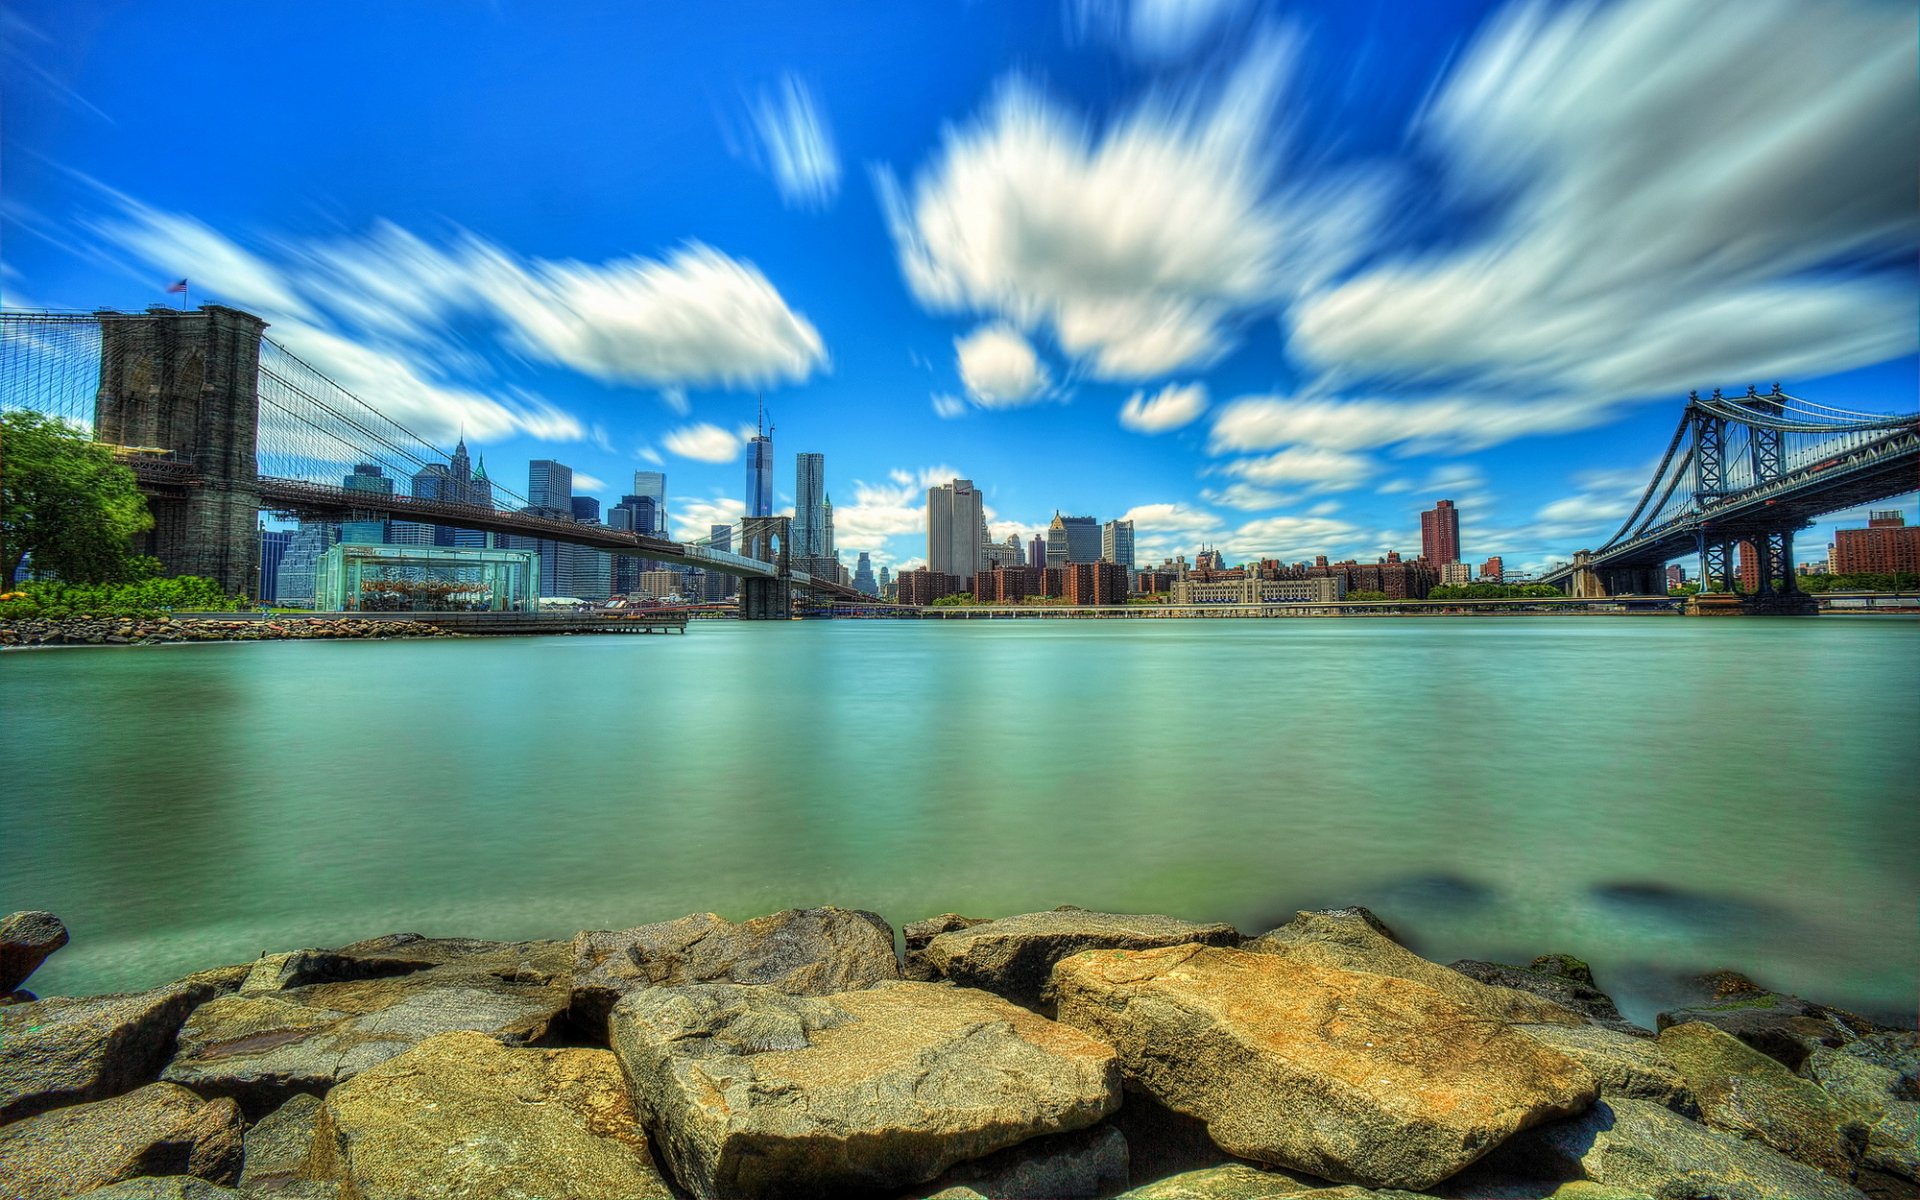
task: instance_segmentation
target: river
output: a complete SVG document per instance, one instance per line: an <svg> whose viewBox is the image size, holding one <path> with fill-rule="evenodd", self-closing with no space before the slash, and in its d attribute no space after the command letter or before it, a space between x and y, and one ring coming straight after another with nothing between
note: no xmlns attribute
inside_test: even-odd
<svg viewBox="0 0 1920 1200"><path fill-rule="evenodd" d="M0 912L36 906L62 915L75 939L28 984L43 995L135 988L262 952L402 931L509 938L562 936L710 910L735 918L814 903L871 908L898 924L945 911L994 916L1065 904L1226 920L1255 933L1306 907L1366 902L1428 957L1521 960L1549 951L1584 956L1632 1014L1647 1021L1677 973L1733 965L1771 985L1889 1017L1912 1013L1920 951L1920 621L1826 616L1799 620L1586 617L1100 622L697 622L685 636L211 645L14 652L0 658Z"/></svg>

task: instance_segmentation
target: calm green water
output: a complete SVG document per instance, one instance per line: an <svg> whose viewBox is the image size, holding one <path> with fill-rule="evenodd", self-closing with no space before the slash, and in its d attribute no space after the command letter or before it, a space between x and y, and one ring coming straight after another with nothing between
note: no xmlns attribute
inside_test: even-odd
<svg viewBox="0 0 1920 1200"><path fill-rule="evenodd" d="M1227 920L1255 932L1306 906L1365 901L1435 958L1580 953L1645 1015L1670 971L1736 965L1779 987L1884 1013L1911 1011L1920 952L1915 900L1920 891L1920 621L1828 617L1803 621L1636 619L699 623L684 637L261 644L11 653L0 661L0 911L43 906L64 916L75 938L30 984L43 994L133 988L261 952L402 930L495 937L563 936L710 909L734 917L823 902L873 909L899 923L944 911L999 915L1066 904Z"/></svg>

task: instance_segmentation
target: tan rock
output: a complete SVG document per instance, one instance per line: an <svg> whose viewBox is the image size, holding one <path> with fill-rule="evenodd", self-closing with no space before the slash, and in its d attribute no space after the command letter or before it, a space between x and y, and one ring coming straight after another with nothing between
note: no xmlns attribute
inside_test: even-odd
<svg viewBox="0 0 1920 1200"><path fill-rule="evenodd" d="M653 1163L614 1057L607 1051L514 1049L480 1033L458 1032L439 1035L333 1089L321 1107L306 1175L340 1183L342 1196L358 1200L506 1200L537 1196L545 1200L667 1200L672 1194Z"/></svg>
<svg viewBox="0 0 1920 1200"><path fill-rule="evenodd" d="M247 1189L276 1190L300 1177L310 1153L320 1105L319 1097L303 1093L295 1096L247 1130L244 1138L245 1156L240 1184Z"/></svg>
<svg viewBox="0 0 1920 1200"><path fill-rule="evenodd" d="M1190 946L1135 952L1097 950L1062 961L1053 972L1059 1019L1110 1041L1119 1052L1129 1085L1147 1091L1170 1108L1204 1120L1215 1143L1236 1156L1295 1169L1321 1178L1376 1187L1427 1188L1458 1171L1520 1129L1583 1110L1596 1096L1596 1081L1581 1065L1424 985L1403 978L1315 966L1284 955Z"/></svg>
<svg viewBox="0 0 1920 1200"><path fill-rule="evenodd" d="M1315 1185L1299 1181L1289 1175L1237 1164L1227 1165L1184 1172L1140 1186L1124 1193L1115 1200L1294 1200L1302 1194L1315 1190Z"/></svg>
<svg viewBox="0 0 1920 1200"><path fill-rule="evenodd" d="M877 913L823 907L786 910L735 924L709 912L621 931L586 931L576 936L573 947L571 1019L589 1037L604 1031L607 1014L620 997L640 988L705 983L761 984L797 995L825 995L901 978L891 927Z"/></svg>
<svg viewBox="0 0 1920 1200"><path fill-rule="evenodd" d="M1820 1169L1840 1180L1851 1180L1866 1144L1870 1114L1839 1100L1814 1083L1797 1076L1773 1058L1718 1027L1704 1022L1690 1022L1665 1028L1657 1040L1697 1097L1703 1119L1708 1126L1764 1143L1795 1160Z"/></svg>
<svg viewBox="0 0 1920 1200"><path fill-rule="evenodd" d="M1550 1000L1523 991L1481 983L1453 969L1423 959L1382 933L1379 926L1365 918L1364 910L1300 912L1292 922L1246 941L1241 948L1250 952L1285 956L1308 965L1408 979L1445 995L1459 1005L1511 1022L1584 1025L1585 1017Z"/></svg>
<svg viewBox="0 0 1920 1200"><path fill-rule="evenodd" d="M1653 1101L1695 1119L1700 1111L1686 1080L1660 1046L1651 1038L1637 1036L1599 1025L1515 1025L1515 1030L1581 1063L1595 1076L1601 1095Z"/></svg>
<svg viewBox="0 0 1920 1200"><path fill-rule="evenodd" d="M205 1101L175 1084L155 1083L106 1100L63 1107L0 1128L0 1181L5 1181L6 1200L57 1200L138 1176L188 1174L222 1185L236 1181L241 1167L243 1122L237 1106L230 1100Z"/></svg>
<svg viewBox="0 0 1920 1200"><path fill-rule="evenodd" d="M906 1194L913 1199L925 1195L927 1200L956 1200L964 1196L988 1197L992 1200L1072 1200L1108 1196L1126 1187L1129 1179L1129 1152L1126 1137L1108 1122L1087 1129L1032 1139L984 1157L956 1164L936 1180Z"/></svg>
<svg viewBox="0 0 1920 1200"><path fill-rule="evenodd" d="M1053 964L1070 955L1093 949L1145 949L1188 944L1237 945L1241 936L1230 925L1196 923L1161 915L1099 913L1076 908L1064 908L967 925L932 937L909 961L916 973L991 992L1043 1013L1050 1012L1045 991Z"/></svg>
<svg viewBox="0 0 1920 1200"><path fill-rule="evenodd" d="M893 982L822 997L797 997L766 987L707 985L639 990L622 999L611 1015L612 1042L660 1152L681 1184L703 1200L839 1194L860 1189L899 1188L931 1180L947 1168L1038 1136L1088 1127L1120 1104L1119 1073L1109 1045L982 992L920 982Z"/></svg>

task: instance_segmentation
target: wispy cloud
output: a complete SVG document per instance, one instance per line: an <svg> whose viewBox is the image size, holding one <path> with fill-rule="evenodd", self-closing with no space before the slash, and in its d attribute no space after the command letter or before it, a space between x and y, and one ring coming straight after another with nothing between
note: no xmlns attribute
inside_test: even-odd
<svg viewBox="0 0 1920 1200"><path fill-rule="evenodd" d="M697 423L672 430L663 436L662 443L668 451L682 457L708 463L722 463L740 459L744 441L736 434L709 423Z"/></svg>
<svg viewBox="0 0 1920 1200"><path fill-rule="evenodd" d="M820 105L804 83L790 74L753 102L751 116L760 151L784 202L793 207L818 209L830 205L839 192L841 169L830 126Z"/></svg>
<svg viewBox="0 0 1920 1200"><path fill-rule="evenodd" d="M1209 404L1206 385L1198 382L1184 385L1168 385L1150 397L1143 391L1137 391L1121 406L1120 421L1123 426L1137 432L1156 434L1182 428L1200 417Z"/></svg>
<svg viewBox="0 0 1920 1200"><path fill-rule="evenodd" d="M1046 398L1052 383L1050 372L1027 340L1013 327L1003 322L981 327L955 340L957 369L962 382L974 403L985 408L1017 407Z"/></svg>

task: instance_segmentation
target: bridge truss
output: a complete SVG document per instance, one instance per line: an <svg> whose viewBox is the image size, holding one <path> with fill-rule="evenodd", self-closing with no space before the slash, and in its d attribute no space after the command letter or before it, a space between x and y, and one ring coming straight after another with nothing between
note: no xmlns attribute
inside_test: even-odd
<svg viewBox="0 0 1920 1200"><path fill-rule="evenodd" d="M1619 529L1597 550L1580 552L1573 564L1543 578L1577 593L1665 592L1664 564L1689 553L1697 556L1703 589L1732 590L1738 547L1748 546L1756 561L1759 594L1794 593L1793 535L1820 515L1920 489L1920 415L1858 414L1787 394L1777 385L1767 394L1750 387L1743 397L1692 394L1649 485Z"/></svg>

